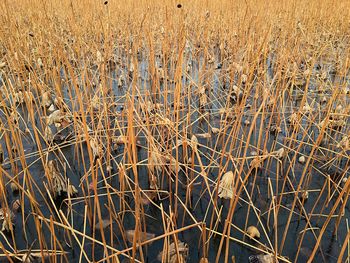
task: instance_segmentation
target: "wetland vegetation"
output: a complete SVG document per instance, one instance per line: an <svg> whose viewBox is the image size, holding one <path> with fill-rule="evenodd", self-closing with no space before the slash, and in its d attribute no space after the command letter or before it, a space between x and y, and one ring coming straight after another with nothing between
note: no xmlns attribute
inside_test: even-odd
<svg viewBox="0 0 350 263"><path fill-rule="evenodd" d="M350 1L316 0L269 1L257 0L233 1L185 0L181 1L53 0L5 0L0 3L0 262L170 262L350 262L350 244L348 195L350 190L349 169L350 137L349 131L350 57Z"/></svg>

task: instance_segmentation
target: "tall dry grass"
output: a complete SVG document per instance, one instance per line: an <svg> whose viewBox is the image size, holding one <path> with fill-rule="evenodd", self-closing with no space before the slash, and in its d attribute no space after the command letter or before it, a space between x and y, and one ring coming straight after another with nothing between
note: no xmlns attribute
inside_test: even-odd
<svg viewBox="0 0 350 263"><path fill-rule="evenodd" d="M107 1L72 1L6 0L1 2L0 29L0 130L1 256L5 261L92 262L119 262L126 259L135 262L214 262L247 261L250 254L263 262L349 261L348 207L349 177L349 27L350 1L248 1Z"/></svg>

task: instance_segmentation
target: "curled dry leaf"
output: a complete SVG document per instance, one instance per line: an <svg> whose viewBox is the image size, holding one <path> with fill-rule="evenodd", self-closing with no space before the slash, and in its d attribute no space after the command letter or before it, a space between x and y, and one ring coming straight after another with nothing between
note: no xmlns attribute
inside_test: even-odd
<svg viewBox="0 0 350 263"><path fill-rule="evenodd" d="M285 152L286 153L284 148L283 147L279 149L275 152L277 158L281 159L285 156Z"/></svg>
<svg viewBox="0 0 350 263"><path fill-rule="evenodd" d="M47 117L47 125L51 125L53 124L60 123L61 121L64 117L61 111L59 110L57 110L53 112Z"/></svg>
<svg viewBox="0 0 350 263"><path fill-rule="evenodd" d="M2 232L6 231L6 232L10 231L10 230L14 224L13 222L14 220L14 216L13 212L4 208L0 208L0 220L1 230Z"/></svg>
<svg viewBox="0 0 350 263"><path fill-rule="evenodd" d="M102 224L102 229L104 229L110 226L111 224L111 223L110 219L104 219L101 221L101 225L100 222L97 222L95 225L95 229L97 230L101 230L101 226Z"/></svg>
<svg viewBox="0 0 350 263"><path fill-rule="evenodd" d="M169 247L158 254L157 258L159 261L172 263L182 262L186 262L186 257L187 259L189 249L188 248L187 244L178 240L177 245L178 251L176 249L175 243L173 241L169 246ZM177 258L177 251L179 253L180 257L179 261Z"/></svg>
<svg viewBox="0 0 350 263"><path fill-rule="evenodd" d="M41 95L41 102L43 107L48 107L52 104L52 100L51 97L50 92L47 91L45 92Z"/></svg>
<svg viewBox="0 0 350 263"><path fill-rule="evenodd" d="M220 182L218 191L218 195L220 198L229 199L233 198L234 180L234 173L231 171L227 171L222 177Z"/></svg>
<svg viewBox="0 0 350 263"><path fill-rule="evenodd" d="M56 161L51 159L48 163L47 168L47 176L50 180L51 181L50 186L50 193L53 197L55 199L63 193L65 193L70 196L74 196L78 193L77 189L72 185L64 178L60 172L57 167Z"/></svg>
<svg viewBox="0 0 350 263"><path fill-rule="evenodd" d="M266 263L275 263L274 257L271 255L270 254L266 255L261 254L259 255L254 255L249 257L249 262Z"/></svg>
<svg viewBox="0 0 350 263"><path fill-rule="evenodd" d="M47 142L52 142L54 138L53 133L50 127L48 126L47 125L44 131L44 137Z"/></svg>
<svg viewBox="0 0 350 263"><path fill-rule="evenodd" d="M18 199L17 199L13 202L12 206L12 210L14 213L19 211L19 210L21 206L20 200Z"/></svg>
<svg viewBox="0 0 350 263"><path fill-rule="evenodd" d="M149 170L153 173L155 173L155 171L161 172L165 164L165 160L164 158L158 150L154 147L152 151L150 152L150 156L148 162L148 166Z"/></svg>
<svg viewBox="0 0 350 263"><path fill-rule="evenodd" d="M24 263L34 263L35 261L34 257L32 256L30 252L25 253L22 257L22 258L21 262Z"/></svg>
<svg viewBox="0 0 350 263"><path fill-rule="evenodd" d="M54 104L51 104L49 108L48 109L49 112L54 112L55 111L55 107Z"/></svg>
<svg viewBox="0 0 350 263"><path fill-rule="evenodd" d="M98 142L97 138L91 138L90 141L90 146L92 150L94 158L96 157L100 157L101 156L103 151L101 147Z"/></svg>
<svg viewBox="0 0 350 263"><path fill-rule="evenodd" d="M101 99L98 92L96 92L91 101L91 105L94 110L98 110L102 104L101 101Z"/></svg>
<svg viewBox="0 0 350 263"><path fill-rule="evenodd" d="M247 229L246 233L248 233L246 234L250 236L250 238L252 238L259 239L260 237L260 233L258 229L254 226L249 226Z"/></svg>
<svg viewBox="0 0 350 263"><path fill-rule="evenodd" d="M124 75L120 75L118 79L118 83L117 84L119 88L121 88L125 82L125 78Z"/></svg>
<svg viewBox="0 0 350 263"><path fill-rule="evenodd" d="M180 172L180 166L179 162L171 155L169 154L165 156L165 159L168 164L169 164L170 168L171 171L175 173L178 172Z"/></svg>
<svg viewBox="0 0 350 263"><path fill-rule="evenodd" d="M264 158L260 156L257 156L251 161L250 166L251 167L257 169L263 168L262 167L262 165Z"/></svg>
<svg viewBox="0 0 350 263"><path fill-rule="evenodd" d="M152 202L150 201L155 199L157 195L156 191L145 191L147 192L143 192L141 196L141 202L143 205L147 205L151 203Z"/></svg>
<svg viewBox="0 0 350 263"><path fill-rule="evenodd" d="M23 103L24 99L24 97L22 91L21 91L14 93L13 98L13 102L17 104L19 104Z"/></svg>
<svg viewBox="0 0 350 263"><path fill-rule="evenodd" d="M70 196L74 196L78 194L78 191L74 185L70 184L68 184L67 194Z"/></svg>
<svg viewBox="0 0 350 263"><path fill-rule="evenodd" d="M194 135L192 135L191 139L190 144L193 150L196 151L198 146L198 140L196 136Z"/></svg>
<svg viewBox="0 0 350 263"><path fill-rule="evenodd" d="M211 138L211 137L210 133L200 133L195 135L199 138Z"/></svg>
<svg viewBox="0 0 350 263"><path fill-rule="evenodd" d="M155 234L151 233L149 233L140 231L138 232L139 238L141 243L146 241L155 237ZM127 241L131 243L133 243L134 238L136 234L136 231L134 230L127 230L125 233ZM138 243L138 240L137 241Z"/></svg>
<svg viewBox="0 0 350 263"><path fill-rule="evenodd" d="M96 60L98 64L102 63L103 59L101 52L98 50L97 49L96 56Z"/></svg>
<svg viewBox="0 0 350 263"><path fill-rule="evenodd" d="M220 129L218 128L213 127L212 129L212 133L215 134L219 133L220 131Z"/></svg>
<svg viewBox="0 0 350 263"><path fill-rule="evenodd" d="M113 142L118 145L126 144L127 142L127 136L121 135L116 138L113 138Z"/></svg>
<svg viewBox="0 0 350 263"><path fill-rule="evenodd" d="M293 113L292 113L288 120L289 123L294 126L298 124L299 122L299 118L297 113L295 112Z"/></svg>
<svg viewBox="0 0 350 263"><path fill-rule="evenodd" d="M204 107L208 102L208 96L204 93L200 95L199 102L200 107Z"/></svg>
<svg viewBox="0 0 350 263"><path fill-rule="evenodd" d="M349 136L344 136L341 140L337 145L337 148L342 148L346 151L350 149L350 141Z"/></svg>
<svg viewBox="0 0 350 263"><path fill-rule="evenodd" d="M310 103L306 102L302 109L302 111L305 115L306 114L312 113L313 109L309 104Z"/></svg>

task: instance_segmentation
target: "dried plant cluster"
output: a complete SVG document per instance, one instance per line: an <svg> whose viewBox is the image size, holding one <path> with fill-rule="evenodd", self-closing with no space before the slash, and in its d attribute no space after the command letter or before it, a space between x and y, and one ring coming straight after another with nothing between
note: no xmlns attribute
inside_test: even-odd
<svg viewBox="0 0 350 263"><path fill-rule="evenodd" d="M0 254L2 262L304 262L349 262L350 248L348 216L350 135L349 131L350 1L313 0L287 1L215 1L185 0L181 2L155 0L145 1L84 0L74 1L5 0L0 2Z"/></svg>

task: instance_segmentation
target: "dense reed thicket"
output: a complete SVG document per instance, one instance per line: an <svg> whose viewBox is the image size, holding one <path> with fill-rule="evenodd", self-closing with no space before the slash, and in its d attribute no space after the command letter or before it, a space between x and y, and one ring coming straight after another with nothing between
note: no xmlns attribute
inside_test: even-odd
<svg viewBox="0 0 350 263"><path fill-rule="evenodd" d="M0 180L0 255L3 262L261 262L349 262L350 252L348 216L350 134L349 136L350 1L323 0L264 1L260 0L184 1L50 0L5 0L0 3Z"/></svg>

